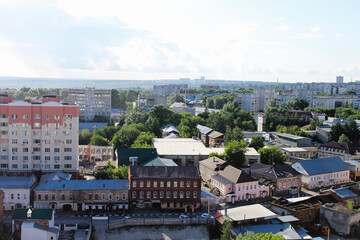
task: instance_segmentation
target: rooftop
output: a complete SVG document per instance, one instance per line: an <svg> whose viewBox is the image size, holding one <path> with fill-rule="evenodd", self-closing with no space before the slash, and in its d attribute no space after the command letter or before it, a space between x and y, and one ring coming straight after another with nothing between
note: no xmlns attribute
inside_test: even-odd
<svg viewBox="0 0 360 240"><path fill-rule="evenodd" d="M307 139L309 138L294 135L285 133L276 133L274 134L280 137L294 140Z"/></svg>
<svg viewBox="0 0 360 240"><path fill-rule="evenodd" d="M303 148L294 147L291 147L287 148L282 148L282 150L289 152L307 152L307 150Z"/></svg>
<svg viewBox="0 0 360 240"><path fill-rule="evenodd" d="M243 206L232 208L227 209L227 216L233 221L239 221L254 220L262 218L275 218L277 215L263 206L259 204L253 204L251 205ZM220 211L222 215L225 215L225 210Z"/></svg>
<svg viewBox="0 0 360 240"><path fill-rule="evenodd" d="M157 157L153 159L151 159L140 164L142 166L179 166L171 159Z"/></svg>
<svg viewBox="0 0 360 240"><path fill-rule="evenodd" d="M339 189L332 189L333 192L341 198L344 199L351 198L359 196L350 190L351 189L345 188L341 188Z"/></svg>
<svg viewBox="0 0 360 240"><path fill-rule="evenodd" d="M256 156L254 155L259 156L261 155L256 151L256 149L252 147L248 147L246 152L245 153L246 156Z"/></svg>
<svg viewBox="0 0 360 240"><path fill-rule="evenodd" d="M23 228L34 228L45 231L50 232L57 234L59 233L59 229L54 228L45 226L43 225L38 224L34 222L23 222L21 226Z"/></svg>
<svg viewBox="0 0 360 240"><path fill-rule="evenodd" d="M215 152L221 154L224 152L224 148L207 148L199 139L187 138L179 138L175 139L171 138L164 139L160 138L153 139L153 143L157 151L158 155L163 156L192 156L197 155L208 156L210 153Z"/></svg>
<svg viewBox="0 0 360 240"><path fill-rule="evenodd" d="M129 182L127 179L117 180L112 180L106 179L108 180L65 180L51 181L40 183L35 188L35 190L99 190L103 189L108 190L125 190L129 189Z"/></svg>
<svg viewBox="0 0 360 240"><path fill-rule="evenodd" d="M329 157L325 158L309 159L304 160L300 160L296 163L299 163L309 175L316 175L320 174L336 172L349 170L349 168L347 164L339 157Z"/></svg>
<svg viewBox="0 0 360 240"><path fill-rule="evenodd" d="M215 156L214 156L212 157L211 157L207 159L203 160L199 162L199 165L202 165L214 171L218 166L223 164L227 162Z"/></svg>
<svg viewBox="0 0 360 240"><path fill-rule="evenodd" d="M208 134L214 130L210 128L209 127L198 124L197 127L198 131L203 134Z"/></svg>
<svg viewBox="0 0 360 240"><path fill-rule="evenodd" d="M198 168L195 166L130 166L130 174L131 178L157 178L155 179L164 178L168 179L171 178L177 178L194 179L198 179L200 175L199 174Z"/></svg>
<svg viewBox="0 0 360 240"><path fill-rule="evenodd" d="M0 189L30 189L33 183L35 176L0 176Z"/></svg>

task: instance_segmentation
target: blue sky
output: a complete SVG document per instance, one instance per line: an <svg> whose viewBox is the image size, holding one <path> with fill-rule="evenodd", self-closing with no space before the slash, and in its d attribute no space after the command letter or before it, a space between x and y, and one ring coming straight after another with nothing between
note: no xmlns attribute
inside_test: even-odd
<svg viewBox="0 0 360 240"><path fill-rule="evenodd" d="M261 81L277 81L286 82L335 81L336 75L344 75L345 81L360 80L360 31L359 1L258 1L254 0L242 1L212 1L192 0L172 1L168 0L136 1L104 0L100 1L82 0L60 0L56 1L42 0L0 0L0 76L45 77L112 79L174 79L183 77L196 78L204 76L208 79L248 80Z"/></svg>

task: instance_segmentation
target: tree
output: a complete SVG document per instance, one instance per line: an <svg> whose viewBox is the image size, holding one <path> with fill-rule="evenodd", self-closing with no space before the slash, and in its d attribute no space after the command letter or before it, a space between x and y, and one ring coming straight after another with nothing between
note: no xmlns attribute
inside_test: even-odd
<svg viewBox="0 0 360 240"><path fill-rule="evenodd" d="M231 140L235 140L240 141L244 139L244 135L242 130L238 127L237 127L233 128L233 129L231 133Z"/></svg>
<svg viewBox="0 0 360 240"><path fill-rule="evenodd" d="M247 143L244 141L239 141L233 140L229 142L225 148L225 154L229 162L230 161L235 167L239 167L243 165L245 161L245 154L247 150Z"/></svg>
<svg viewBox="0 0 360 240"><path fill-rule="evenodd" d="M108 163L104 169L105 170L100 171L95 174L95 178L98 179L128 179L128 169L129 167L124 165L117 168L109 162Z"/></svg>
<svg viewBox="0 0 360 240"><path fill-rule="evenodd" d="M337 123L331 127L330 136L332 137L330 137L332 141L338 142L339 137L343 134L344 134L344 131L340 123Z"/></svg>
<svg viewBox="0 0 360 240"><path fill-rule="evenodd" d="M107 146L111 145L111 142L107 139L99 135L95 134L94 134L90 142L90 145L99 146Z"/></svg>
<svg viewBox="0 0 360 240"><path fill-rule="evenodd" d="M176 102L183 102L183 103L185 102L184 98L181 94L177 93L176 94L172 93L173 94L170 94L167 100L168 100L168 105L171 105Z"/></svg>
<svg viewBox="0 0 360 240"><path fill-rule="evenodd" d="M92 134L90 132L88 129L84 129L80 131L79 132L79 145L88 145L90 143Z"/></svg>
<svg viewBox="0 0 360 240"><path fill-rule="evenodd" d="M146 132L147 130L144 124L129 124L131 125L126 125L122 127L119 131L115 133L114 137L112 140L112 144L114 145L115 149L120 148L129 148L134 142L140 134L142 132Z"/></svg>
<svg viewBox="0 0 360 240"><path fill-rule="evenodd" d="M254 234L256 233L248 231L244 234L239 234L236 238L236 240L285 240L284 236L280 235L281 234L265 233L260 233Z"/></svg>
<svg viewBox="0 0 360 240"><path fill-rule="evenodd" d="M286 160L286 155L283 154L280 149L275 146L269 146L271 147L262 148L258 150L258 151L261 156L261 162L265 164L280 164L285 162Z"/></svg>
<svg viewBox="0 0 360 240"><path fill-rule="evenodd" d="M348 137L344 134L342 134L339 138L338 142L341 143L350 143L350 141Z"/></svg>
<svg viewBox="0 0 360 240"><path fill-rule="evenodd" d="M264 142L261 136L259 135L255 135L251 137L251 141L249 147L252 147L256 149L256 150L260 150L259 149L264 147Z"/></svg>
<svg viewBox="0 0 360 240"><path fill-rule="evenodd" d="M148 113L144 111L142 111L140 107L136 107L130 111L126 116L125 120L125 124L130 125L128 124L141 123L145 123L147 121L148 117Z"/></svg>
<svg viewBox="0 0 360 240"><path fill-rule="evenodd" d="M131 146L131 148L152 148L154 147L152 142L153 138L157 138L156 137L153 133L147 132L141 132L140 135L139 135Z"/></svg>
<svg viewBox="0 0 360 240"><path fill-rule="evenodd" d="M232 232L232 222L230 220L226 219L223 223L222 227L222 231L221 240L231 240Z"/></svg>

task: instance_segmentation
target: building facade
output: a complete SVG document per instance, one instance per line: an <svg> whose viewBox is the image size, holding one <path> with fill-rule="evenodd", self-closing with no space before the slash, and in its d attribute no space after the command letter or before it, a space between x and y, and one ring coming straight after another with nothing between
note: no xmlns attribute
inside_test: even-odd
<svg viewBox="0 0 360 240"><path fill-rule="evenodd" d="M193 166L130 166L129 169L130 194L129 198L132 207L147 208L175 209L182 210L186 212L192 212L201 206L201 182L199 173L197 167Z"/></svg>
<svg viewBox="0 0 360 240"><path fill-rule="evenodd" d="M111 90L107 90L91 88L87 88L85 89L69 89L68 94L68 100L70 104L77 105L79 106L79 117L84 120L88 121L93 120L96 115L103 116L108 118L110 123L111 109Z"/></svg>
<svg viewBox="0 0 360 240"><path fill-rule="evenodd" d="M187 89L188 87L188 85L186 84L169 84L167 85L154 85L153 87L153 91L155 95L163 95L168 96L173 93L180 93L180 90L183 89Z"/></svg>
<svg viewBox="0 0 360 240"><path fill-rule="evenodd" d="M117 166L117 162L115 157L114 156L114 146L104 146L84 145L79 145L79 160L82 161L86 161L90 163L95 164L96 167L101 168L105 166L109 162L115 166Z"/></svg>
<svg viewBox="0 0 360 240"><path fill-rule="evenodd" d="M41 170L45 172L61 171L76 172L78 168L78 125L79 121L78 116L78 107L73 105L60 104L58 96L43 96L43 103L31 103L23 101L19 101L4 103L0 104L0 171L25 172L30 172L33 170Z"/></svg>
<svg viewBox="0 0 360 240"><path fill-rule="evenodd" d="M60 209L66 211L80 211L103 210L111 211L128 209L128 204L129 180L58 180L60 181L51 180L46 182L40 182L34 190L34 206L41 209L44 208Z"/></svg>

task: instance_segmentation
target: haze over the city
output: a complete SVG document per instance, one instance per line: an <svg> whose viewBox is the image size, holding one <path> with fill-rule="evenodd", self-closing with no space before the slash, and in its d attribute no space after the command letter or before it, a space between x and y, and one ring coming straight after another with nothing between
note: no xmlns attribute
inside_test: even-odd
<svg viewBox="0 0 360 240"><path fill-rule="evenodd" d="M360 6L358 1L212 1L118 1L114 0L94 1L85 0L73 1L68 0L48 1L42 0L28 1L0 0L0 76L44 78L75 78L144 80L159 79L198 78L205 75L207 79L241 80L250 81L271 81L292 82L335 81L335 76L343 75L346 82L360 80L359 27L360 16L357 11Z"/></svg>

